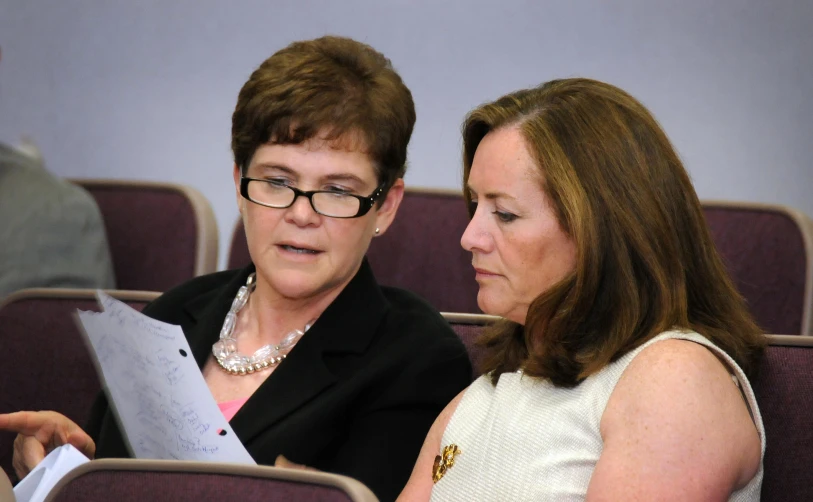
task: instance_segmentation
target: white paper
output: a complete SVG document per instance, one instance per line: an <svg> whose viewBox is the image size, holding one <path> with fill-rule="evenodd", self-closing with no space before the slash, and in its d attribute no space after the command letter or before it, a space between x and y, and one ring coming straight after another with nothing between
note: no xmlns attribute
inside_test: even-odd
<svg viewBox="0 0 813 502"><path fill-rule="evenodd" d="M180 327L154 320L98 290L97 294L103 313L79 311L78 317L92 348L111 403L131 452L135 458L255 463L233 431L217 405L207 386Z"/></svg>
<svg viewBox="0 0 813 502"><path fill-rule="evenodd" d="M55 484L67 473L80 465L90 461L73 446L68 444L57 448L52 451L24 478L14 487L14 494L17 502L39 502L43 501Z"/></svg>

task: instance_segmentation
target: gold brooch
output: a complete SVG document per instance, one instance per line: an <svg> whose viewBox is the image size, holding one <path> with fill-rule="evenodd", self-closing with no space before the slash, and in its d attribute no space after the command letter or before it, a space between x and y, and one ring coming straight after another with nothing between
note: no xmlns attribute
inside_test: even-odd
<svg viewBox="0 0 813 502"><path fill-rule="evenodd" d="M445 474L447 470L453 466L455 461L456 456L463 452L459 449L457 445L452 444L444 447L441 455L436 455L433 466L433 483L437 483Z"/></svg>

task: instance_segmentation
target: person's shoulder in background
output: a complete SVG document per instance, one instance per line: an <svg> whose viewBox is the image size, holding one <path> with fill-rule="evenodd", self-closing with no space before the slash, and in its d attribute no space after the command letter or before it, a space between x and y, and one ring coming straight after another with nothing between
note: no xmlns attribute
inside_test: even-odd
<svg viewBox="0 0 813 502"><path fill-rule="evenodd" d="M80 187L53 175L45 169L35 147L19 150L0 144L0 239L4 244L0 249L0 297L20 289L35 287L107 288L115 288L113 267L102 215L92 196Z"/></svg>

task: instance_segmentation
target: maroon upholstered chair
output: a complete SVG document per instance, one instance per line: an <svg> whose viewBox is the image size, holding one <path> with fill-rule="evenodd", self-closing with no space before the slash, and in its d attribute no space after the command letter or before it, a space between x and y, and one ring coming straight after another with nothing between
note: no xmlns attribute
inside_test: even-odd
<svg viewBox="0 0 813 502"><path fill-rule="evenodd" d="M368 259L378 280L382 284L410 290L424 297L438 310L451 312L478 313L477 296L478 288L471 263L471 254L461 247L460 240L470 220L462 194L458 192L423 189L411 189L406 191L395 221L384 235L373 240L367 254Z"/></svg>
<svg viewBox="0 0 813 502"><path fill-rule="evenodd" d="M767 447L764 462L764 475L761 501L768 502L813 500L813 484L810 477L813 472L813 405L813 338L787 335L768 335L770 345L767 350L753 384L765 427Z"/></svg>
<svg viewBox="0 0 813 502"><path fill-rule="evenodd" d="M377 502L375 495L359 481L346 477L329 473L233 464L148 460L103 459L87 463L73 470L62 479L46 498L48 502L82 502L94 500L114 500L118 502L140 502L146 500L170 500L176 502L196 502L212 500L246 500L320 502Z"/></svg>
<svg viewBox="0 0 813 502"><path fill-rule="evenodd" d="M101 388L97 373L73 316L76 309L99 311L94 290L76 289L26 289L11 294L0 303L0 335L6 354L0 365L0 414L23 410L54 410L64 414L80 425L86 424L91 406ZM107 293L140 310L159 293L115 290ZM0 431L0 466L13 478L11 465L14 434Z"/></svg>
<svg viewBox="0 0 813 502"><path fill-rule="evenodd" d="M367 253L367 257L380 284L410 290L424 297L439 311L480 313L477 303L478 288L471 263L471 254L460 247L460 240L469 220L463 196L458 192L423 189L407 189L395 220L386 233L380 237L374 238ZM242 222L238 221L233 233L228 262L228 268L242 267L250 261Z"/></svg>
<svg viewBox="0 0 813 502"><path fill-rule="evenodd" d="M472 380L476 379L481 373L481 363L484 352L483 348L476 345L476 341L485 327L501 319L501 317L482 314L475 314L443 312L443 316L463 342L465 346L472 364L473 374Z"/></svg>
<svg viewBox="0 0 813 502"><path fill-rule="evenodd" d="M71 181L83 187L95 198L103 217L113 262L117 289L129 290L165 291L194 277L216 271L217 262L217 226L212 208L203 195L193 188L177 184L118 180L72 179Z"/></svg>
<svg viewBox="0 0 813 502"><path fill-rule="evenodd" d="M746 203L703 201L703 208L717 248L722 256L737 287L748 303L749 307L757 322L765 332L798 335L813 335L813 221L801 212L784 206Z"/></svg>
<svg viewBox="0 0 813 502"><path fill-rule="evenodd" d="M244 226L241 218L238 219L233 229L230 244L229 253L227 259L227 269L235 269L244 267L251 262L251 258L249 254Z"/></svg>

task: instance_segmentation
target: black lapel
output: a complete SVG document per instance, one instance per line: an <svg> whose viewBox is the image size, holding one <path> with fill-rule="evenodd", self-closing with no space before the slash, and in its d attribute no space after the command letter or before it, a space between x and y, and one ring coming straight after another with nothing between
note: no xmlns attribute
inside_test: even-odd
<svg viewBox="0 0 813 502"><path fill-rule="evenodd" d="M360 269L356 275L278 367L248 400L231 421L231 426L244 444L303 406L336 382L336 378L325 364L323 355L327 353L363 353L375 336L379 325L389 305L376 282L365 257Z"/></svg>

